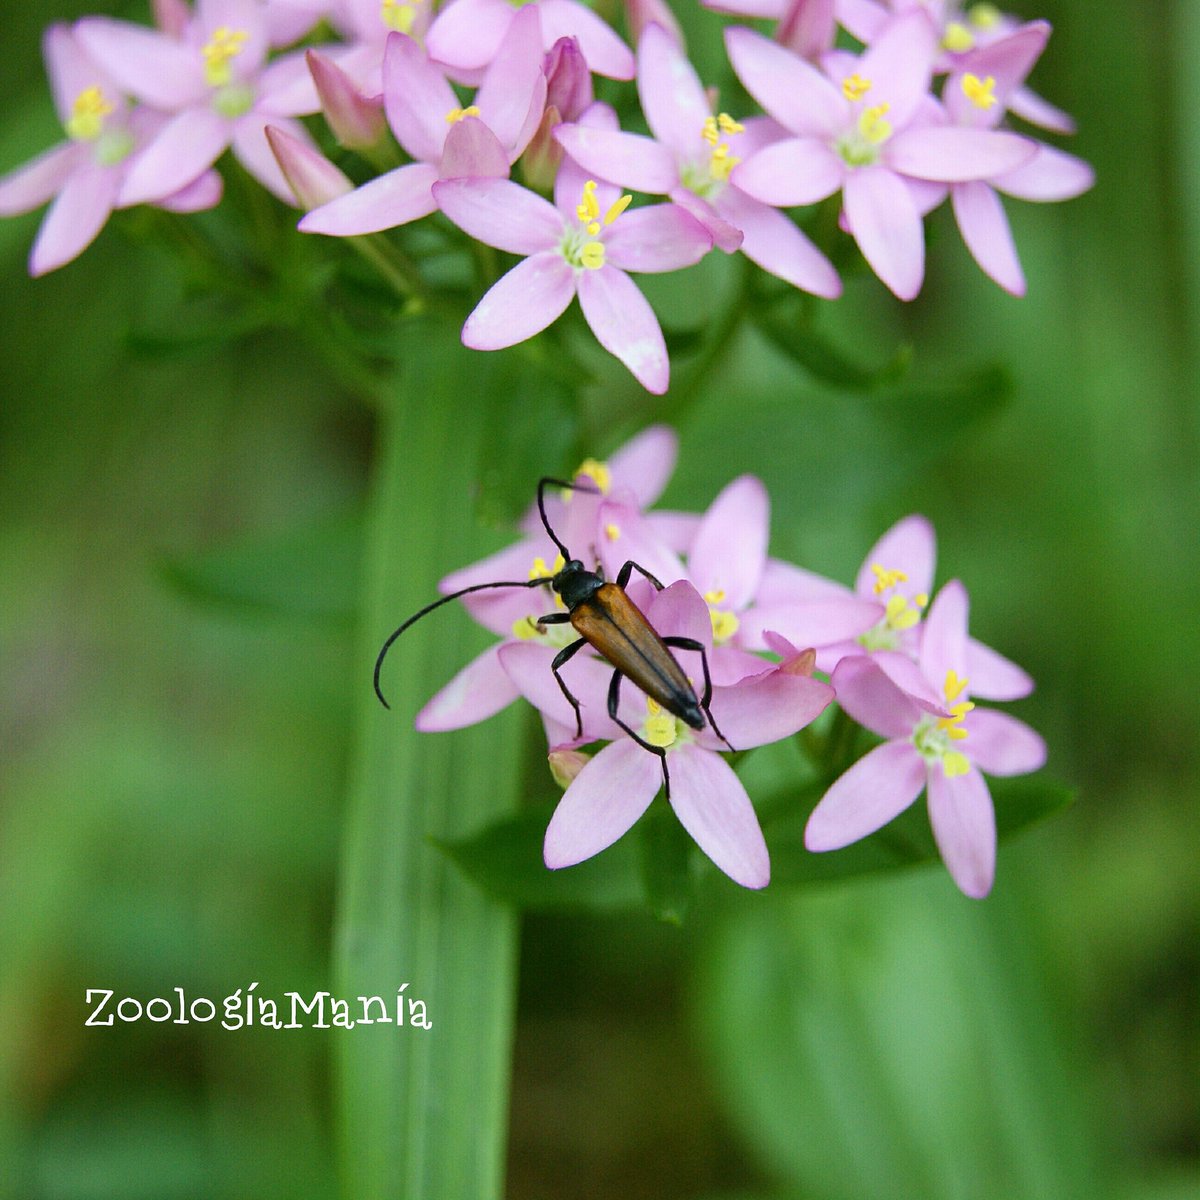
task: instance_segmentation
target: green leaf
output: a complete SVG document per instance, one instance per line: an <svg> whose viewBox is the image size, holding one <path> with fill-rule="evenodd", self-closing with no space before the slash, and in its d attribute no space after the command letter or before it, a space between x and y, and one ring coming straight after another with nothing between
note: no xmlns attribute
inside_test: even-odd
<svg viewBox="0 0 1200 1200"><path fill-rule="evenodd" d="M211 550L166 558L160 564L163 576L176 588L195 601L275 615L326 618L350 622L356 613L362 552L363 514L356 508L274 534L244 537Z"/></svg>
<svg viewBox="0 0 1200 1200"><path fill-rule="evenodd" d="M544 836L554 805L541 805L493 823L473 835L459 839L434 841L471 879L493 898L526 909L575 909L608 910L637 907L644 903L636 841L625 837L604 852L576 866L551 871L544 864L542 854Z"/></svg>
<svg viewBox="0 0 1200 1200"><path fill-rule="evenodd" d="M919 800L886 826L870 836L840 850L818 853L808 852L803 843L803 829L812 806L810 797L798 797L789 816L769 825L767 835L771 853L773 884L786 886L820 883L939 861L924 802ZM989 779L988 784L994 801L998 836L1006 839L1070 806L1075 793L1064 784L1038 774L1017 778ZM787 809L786 796L772 796L767 804L773 812Z"/></svg>

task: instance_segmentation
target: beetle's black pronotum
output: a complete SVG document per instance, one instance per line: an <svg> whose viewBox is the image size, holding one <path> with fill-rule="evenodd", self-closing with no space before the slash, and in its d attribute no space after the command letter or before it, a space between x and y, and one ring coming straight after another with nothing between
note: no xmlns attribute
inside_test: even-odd
<svg viewBox="0 0 1200 1200"><path fill-rule="evenodd" d="M663 586L653 575L631 559L622 566L615 581L606 581L600 573L586 569L582 561L573 557L551 527L545 508L545 488L551 486L593 492L591 488L544 476L537 486L537 504L542 523L565 563L551 578L540 577L518 582L504 581L472 585L440 598L412 615L385 640L374 668L374 689L384 707L389 707L380 687L380 673L385 657L395 640L417 621L440 606L468 594L488 589L509 587L532 588L548 583L567 609L538 618L537 625L570 623L580 637L557 653L551 667L561 691L576 713L577 737L583 732L581 707L561 676L561 669L584 645L590 645L615 668L606 700L609 717L638 744L661 759L666 797L671 793L665 748L647 741L618 716L620 681L626 676L660 706L698 731L707 725L725 742L708 709L713 688L704 644L688 637L660 637L624 591L635 569L660 591ZM699 698L670 648L699 652L704 678L703 696Z"/></svg>

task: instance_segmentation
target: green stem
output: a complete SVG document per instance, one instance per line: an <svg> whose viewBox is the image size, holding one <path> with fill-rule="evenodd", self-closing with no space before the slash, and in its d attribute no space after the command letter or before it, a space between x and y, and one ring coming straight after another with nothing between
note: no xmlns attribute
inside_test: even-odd
<svg viewBox="0 0 1200 1200"><path fill-rule="evenodd" d="M403 389L380 415L383 441L365 553L363 636L355 666L360 680L360 739L353 767L337 925L338 995L392 997L406 983L405 997L425 1001L432 1030L389 1024L356 1029L337 1042L343 1195L349 1200L494 1200L502 1194L517 941L515 913L483 896L429 841L461 838L513 810L519 788L520 730L513 711L456 734L420 734L411 727L415 710L466 663L463 614L447 611L416 627L394 646L383 679L393 710L385 711L373 697L369 674L379 644L399 621L436 595L437 578L485 550L465 513L481 466L483 421L463 411L462 396L488 396L486 365L459 349L453 329L416 320L407 336Z"/></svg>

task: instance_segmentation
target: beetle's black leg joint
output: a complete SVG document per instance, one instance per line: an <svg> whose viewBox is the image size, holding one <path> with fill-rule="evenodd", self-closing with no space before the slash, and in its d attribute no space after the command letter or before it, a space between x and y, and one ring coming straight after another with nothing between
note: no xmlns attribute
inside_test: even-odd
<svg viewBox="0 0 1200 1200"><path fill-rule="evenodd" d="M561 691L572 707L575 713L577 722L577 737L582 737L582 717L579 703L567 686L560 673L560 668L564 665L587 643L585 639L581 638L562 649L556 655L551 664L552 671Z"/></svg>
<svg viewBox="0 0 1200 1200"><path fill-rule="evenodd" d="M670 800L670 784L666 750L665 747L656 746L646 741L618 716L620 682L623 676L621 670L614 670L609 689L607 707L610 718L640 746L660 758L663 774L665 799Z"/></svg>
<svg viewBox="0 0 1200 1200"><path fill-rule="evenodd" d="M713 717L710 708L712 689L711 677L704 645L699 640L678 636L663 638L664 643L670 647L694 651L700 654L704 680L704 689L700 705L713 731L726 745L731 752L736 750L720 730Z"/></svg>
<svg viewBox="0 0 1200 1200"><path fill-rule="evenodd" d="M570 619L570 614L565 612L555 612L539 618L534 622L538 625L552 625L569 623Z"/></svg>
<svg viewBox="0 0 1200 1200"><path fill-rule="evenodd" d="M663 590L664 586L654 575L632 560L628 560L621 568L615 581L617 585L623 590L628 586L633 570L637 570L645 578L659 591Z"/></svg>

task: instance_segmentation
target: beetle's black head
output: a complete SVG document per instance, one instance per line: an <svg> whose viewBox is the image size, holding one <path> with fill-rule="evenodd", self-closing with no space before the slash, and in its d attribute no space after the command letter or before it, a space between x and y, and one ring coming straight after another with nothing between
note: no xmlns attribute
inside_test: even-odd
<svg viewBox="0 0 1200 1200"><path fill-rule="evenodd" d="M550 579L551 588L561 596L562 600L568 611L572 611L591 597L603 584L603 578L598 573L588 570L582 561L572 558Z"/></svg>

